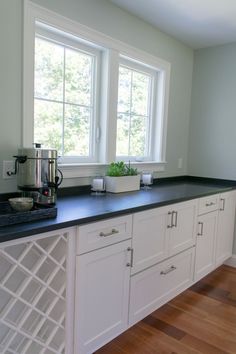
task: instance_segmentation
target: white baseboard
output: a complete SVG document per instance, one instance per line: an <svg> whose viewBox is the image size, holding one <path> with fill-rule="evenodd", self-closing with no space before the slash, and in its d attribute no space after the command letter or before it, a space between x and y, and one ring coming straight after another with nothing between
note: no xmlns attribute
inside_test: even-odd
<svg viewBox="0 0 236 354"><path fill-rule="evenodd" d="M236 269L236 254L233 254L232 257L231 257L227 260L223 263L229 266L235 267Z"/></svg>

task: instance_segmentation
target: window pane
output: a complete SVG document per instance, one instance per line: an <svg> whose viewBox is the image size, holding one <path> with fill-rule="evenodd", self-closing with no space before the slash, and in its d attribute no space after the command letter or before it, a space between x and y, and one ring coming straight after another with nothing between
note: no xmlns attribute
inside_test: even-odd
<svg viewBox="0 0 236 354"><path fill-rule="evenodd" d="M149 136L150 106L151 103L150 98L151 92L150 92L152 76L137 70L135 66L135 69L124 67L121 65L119 69L119 79L118 102L117 133L117 150L116 152L118 156L136 157L145 158L149 152Z"/></svg>
<svg viewBox="0 0 236 354"><path fill-rule="evenodd" d="M49 102L35 99L34 112L35 110L34 125L34 142L42 143L43 148L54 148L58 150L59 154L62 154L62 125L63 109L63 105L60 103Z"/></svg>
<svg viewBox="0 0 236 354"><path fill-rule="evenodd" d="M118 112L126 113L130 112L131 92L131 83L132 71L124 67L120 66L119 69L119 83L118 102Z"/></svg>
<svg viewBox="0 0 236 354"><path fill-rule="evenodd" d="M82 105L91 106L92 104L92 87L93 65L93 57L78 52L67 48L66 51L66 57L65 61L66 65L65 74L65 98L66 102L74 103Z"/></svg>
<svg viewBox="0 0 236 354"><path fill-rule="evenodd" d="M134 156L138 157L139 156L141 157L146 155L146 153L145 149L147 145L146 137L147 117L133 116L131 118L130 140L130 156Z"/></svg>
<svg viewBox="0 0 236 354"><path fill-rule="evenodd" d="M116 145L117 155L120 156L128 156L129 154L129 115L121 114L119 114L117 118L117 147Z"/></svg>
<svg viewBox="0 0 236 354"><path fill-rule="evenodd" d="M132 92L132 113L134 113L140 115L148 115L148 107L149 91L150 77L144 74L133 71Z"/></svg>
<svg viewBox="0 0 236 354"><path fill-rule="evenodd" d="M90 151L89 140L90 142L90 117L92 113L90 109L76 106L67 104L65 107L65 113L64 144L64 156L80 156L84 157L89 155Z"/></svg>
<svg viewBox="0 0 236 354"><path fill-rule="evenodd" d="M64 53L63 47L45 40L37 38L35 40L35 96L37 97L58 100L62 100L63 94L63 61Z"/></svg>

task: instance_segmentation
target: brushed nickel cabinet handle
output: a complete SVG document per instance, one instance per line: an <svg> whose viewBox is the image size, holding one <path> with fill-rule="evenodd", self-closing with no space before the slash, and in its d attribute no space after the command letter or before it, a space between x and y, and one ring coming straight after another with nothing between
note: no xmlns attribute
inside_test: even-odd
<svg viewBox="0 0 236 354"><path fill-rule="evenodd" d="M173 211L173 218L174 220L174 216L175 214L175 219L173 225L173 227L177 227L178 217L178 212L177 211Z"/></svg>
<svg viewBox="0 0 236 354"><path fill-rule="evenodd" d="M131 254L130 262L129 262L125 265L128 267L133 267L133 252L134 252L133 248L129 247L128 246L127 251L132 253Z"/></svg>
<svg viewBox="0 0 236 354"><path fill-rule="evenodd" d="M120 232L116 229L112 229L111 231L107 233L101 232L100 232L99 236L102 237L112 236L113 235L118 233Z"/></svg>
<svg viewBox="0 0 236 354"><path fill-rule="evenodd" d="M172 228L173 226L173 212L169 211L168 214L168 216L171 215L170 225L168 222L167 228Z"/></svg>
<svg viewBox="0 0 236 354"><path fill-rule="evenodd" d="M197 233L198 236L203 236L203 222L198 222L198 225L202 226L201 227L200 232Z"/></svg>
<svg viewBox="0 0 236 354"><path fill-rule="evenodd" d="M220 200L222 203L222 208L221 206L220 211L224 211L225 209L225 198L221 198Z"/></svg>
<svg viewBox="0 0 236 354"><path fill-rule="evenodd" d="M169 269L165 270L160 272L160 275L166 275L171 272L177 269L178 268L172 265Z"/></svg>

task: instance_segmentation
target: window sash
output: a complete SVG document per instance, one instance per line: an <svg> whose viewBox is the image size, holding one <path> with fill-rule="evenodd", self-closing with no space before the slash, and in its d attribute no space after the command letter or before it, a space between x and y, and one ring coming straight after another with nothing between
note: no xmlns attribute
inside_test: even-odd
<svg viewBox="0 0 236 354"><path fill-rule="evenodd" d="M49 25L46 30L42 24L42 27L38 21L37 23L35 37L46 41L53 44L61 46L65 52L67 49L71 49L79 53L90 56L92 59L91 88L91 100L88 106L76 103L66 99L65 96L65 88L63 88L63 98L59 100L49 99L34 94L34 99L44 101L61 103L63 105L62 128L62 148L64 151L64 144L65 138L64 134L65 122L65 106L68 105L80 107L85 107L90 110L89 123L89 145L88 149L89 153L88 156L71 156L63 155L59 161L64 164L79 163L98 162L98 150L97 146L98 142L96 138L97 128L99 124L98 113L99 112L98 105L99 100L100 74L99 74L101 63L101 53L97 48L91 47L84 44L74 40L75 36L73 36L73 40L64 32L64 37L60 34L49 31ZM65 55L64 60L63 86L65 86Z"/></svg>
<svg viewBox="0 0 236 354"><path fill-rule="evenodd" d="M126 68L131 71L130 92L131 101L130 103L129 112L123 112L117 108L117 121L119 115L128 115L130 121L129 125L132 126L132 117L146 117L147 119L145 133L145 139L144 154L138 156L134 156L130 154L123 155L116 153L116 160L135 161L149 161L153 160L153 137L154 139L153 133L155 122L155 106L157 98L157 94L156 90L157 86L156 82L158 78L157 71L146 65L128 58L120 57L119 68ZM149 78L147 93L148 98L147 101L147 109L146 114L140 114L137 112L133 112L132 107L133 73L143 74ZM129 153L130 151L130 139L132 128L133 127L129 127ZM118 103L119 101L119 95L118 97Z"/></svg>

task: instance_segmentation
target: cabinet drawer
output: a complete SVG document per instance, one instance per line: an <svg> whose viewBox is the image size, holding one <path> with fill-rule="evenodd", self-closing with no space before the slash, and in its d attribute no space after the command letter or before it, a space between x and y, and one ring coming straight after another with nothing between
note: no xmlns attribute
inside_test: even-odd
<svg viewBox="0 0 236 354"><path fill-rule="evenodd" d="M77 254L81 254L97 249L131 238L132 234L132 215L125 215L127 216L118 217L97 222L95 222L80 226L77 227Z"/></svg>
<svg viewBox="0 0 236 354"><path fill-rule="evenodd" d="M217 210L219 206L219 195L217 194L215 195L213 195L202 198L199 199L198 210L198 215L200 215L213 211Z"/></svg>
<svg viewBox="0 0 236 354"><path fill-rule="evenodd" d="M131 277L130 309L129 318L129 325L136 323L174 297L191 285L193 281L193 272L194 252L195 248L194 247L181 253L146 270Z"/></svg>

